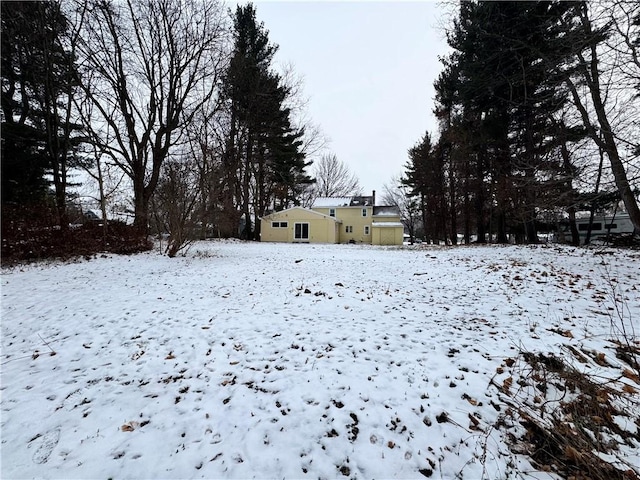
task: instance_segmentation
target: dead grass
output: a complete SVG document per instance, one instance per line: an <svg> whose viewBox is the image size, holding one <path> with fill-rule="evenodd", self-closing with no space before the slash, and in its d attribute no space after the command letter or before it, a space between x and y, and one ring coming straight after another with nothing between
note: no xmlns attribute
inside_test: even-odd
<svg viewBox="0 0 640 480"><path fill-rule="evenodd" d="M501 380L494 377L492 383L501 393L501 398L509 407L500 419L498 427L507 428L512 452L530 457L534 465L541 470L549 471L569 480L640 480L640 466L628 461L626 452L636 450L640 445L640 397L633 383L637 384L637 376L633 370L624 366L611 364L603 352L584 352L570 345L563 357L551 354L522 352L517 356L506 360L501 369L506 378ZM638 359L638 349L631 352L624 350L621 356L632 367ZM585 364L599 368L584 369ZM576 368L574 360L583 368ZM624 346L618 344L616 352ZM603 367L610 371L603 374Z"/></svg>

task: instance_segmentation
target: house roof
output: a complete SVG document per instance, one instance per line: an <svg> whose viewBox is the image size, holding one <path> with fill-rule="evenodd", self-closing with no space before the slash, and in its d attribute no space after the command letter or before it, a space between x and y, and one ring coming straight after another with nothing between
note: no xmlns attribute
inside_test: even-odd
<svg viewBox="0 0 640 480"><path fill-rule="evenodd" d="M400 216L400 209L396 206L373 206L373 216Z"/></svg>
<svg viewBox="0 0 640 480"><path fill-rule="evenodd" d="M404 227L403 223L401 222L373 222L371 227L386 228L391 228Z"/></svg>
<svg viewBox="0 0 640 480"><path fill-rule="evenodd" d="M353 207L372 206L374 202L374 196L354 196L352 197L318 197L314 202L312 208L341 207Z"/></svg>
<svg viewBox="0 0 640 480"><path fill-rule="evenodd" d="M351 198L351 202L350 206L372 206L374 203L374 197L372 196L355 196Z"/></svg>
<svg viewBox="0 0 640 480"><path fill-rule="evenodd" d="M275 212L274 212L259 218L262 219L269 219L276 215L288 212L297 210L298 211L303 211L312 214L316 216L323 217L331 220L337 223L341 223L341 220L337 219L337 218L326 215L313 210L302 207L297 206L293 207Z"/></svg>
<svg viewBox="0 0 640 480"><path fill-rule="evenodd" d="M351 197L317 197L312 206L316 208L319 207L338 207L349 206L351 201Z"/></svg>

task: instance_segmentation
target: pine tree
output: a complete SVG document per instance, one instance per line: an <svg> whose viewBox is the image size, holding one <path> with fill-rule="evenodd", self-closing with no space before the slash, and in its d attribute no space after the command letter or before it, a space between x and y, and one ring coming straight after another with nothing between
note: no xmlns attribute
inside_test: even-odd
<svg viewBox="0 0 640 480"><path fill-rule="evenodd" d="M405 166L405 173L401 180L402 184L409 187L409 196L418 198L426 240L437 243L440 239L446 239L446 233L445 229L447 209L444 164L444 158L439 144L433 145L429 133L425 133L421 140L409 150L409 160Z"/></svg>
<svg viewBox="0 0 640 480"><path fill-rule="evenodd" d="M536 223L540 200L546 186L540 178L559 174L561 161L548 162L549 154L558 145L554 125L555 114L568 104L568 94L557 69L566 62L570 53L566 44L571 42L562 37L565 19L575 14L576 4L568 2L463 2L460 7L459 16L448 35L448 40L454 51L445 62L445 70L436 85L439 117L447 119L441 131L457 141L456 149L466 151L465 160L458 164L460 177L465 179L475 199L478 240L484 239L485 208L489 209L489 226L499 242L506 242L508 233L515 234L517 241L537 242ZM467 212L471 198L465 198Z"/></svg>
<svg viewBox="0 0 640 480"><path fill-rule="evenodd" d="M237 7L234 19L234 49L228 70L224 78L223 93L229 116L229 122L224 159L225 179L228 185L223 203L228 216L233 216L239 206L240 213L244 220L243 239L259 239L259 218L278 203L280 207L297 203L303 186L311 181L305 172L307 164L301 151L303 131L298 131L291 126L291 110L285 106L290 92L270 66L278 47L269 41L268 32L262 23L258 23L255 9L252 4Z"/></svg>
<svg viewBox="0 0 640 480"><path fill-rule="evenodd" d="M69 30L68 22L57 1L38 2L19 2L5 3L2 7L2 108L3 112L2 135L2 188L3 202L22 204L43 200L47 191L46 173L51 174L55 191L55 202L59 225L64 229L68 224L66 211L68 178L68 171L79 163L76 152L83 138L79 133L82 128L72 121L72 99L79 82L73 52L66 47L65 37Z"/></svg>

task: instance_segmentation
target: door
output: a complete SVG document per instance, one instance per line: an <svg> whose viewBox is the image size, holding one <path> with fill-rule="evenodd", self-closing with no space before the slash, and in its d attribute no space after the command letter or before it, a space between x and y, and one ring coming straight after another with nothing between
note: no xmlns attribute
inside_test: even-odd
<svg viewBox="0 0 640 480"><path fill-rule="evenodd" d="M309 241L309 223L294 223L294 241Z"/></svg>
<svg viewBox="0 0 640 480"><path fill-rule="evenodd" d="M395 244L395 240L394 229L390 228L382 228L381 231L381 237L380 244L383 245L391 245Z"/></svg>

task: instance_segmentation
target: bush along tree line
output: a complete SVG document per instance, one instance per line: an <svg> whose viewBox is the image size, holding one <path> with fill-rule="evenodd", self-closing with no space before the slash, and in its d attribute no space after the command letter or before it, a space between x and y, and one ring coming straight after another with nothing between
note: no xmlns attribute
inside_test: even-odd
<svg viewBox="0 0 640 480"><path fill-rule="evenodd" d="M451 52L441 60L443 68L434 85L436 93L434 112L440 124L436 138L427 132L411 149L400 184L418 205L426 240L456 243L461 233L465 241L536 243L539 230L557 228L558 218L566 218L570 227L569 241L580 242L574 219L577 211L601 212L621 204L629 215L637 236L640 232L640 212L637 201L640 181L640 133L639 128L640 76L640 3L636 2L461 2L446 32Z"/></svg>
<svg viewBox="0 0 640 480"><path fill-rule="evenodd" d="M271 210L300 204L312 189L313 180L308 173L309 155L318 151L321 138L316 128L297 119L299 87L289 71L279 75L271 65L278 47L270 41L264 25L257 20L254 5L238 6L234 13L216 1L194 0L52 0L36 2L4 2L1 7L2 47L2 255L4 260L88 252L93 248L128 252L150 247L146 237L151 233L168 234L167 253L173 256L191 240L212 235L259 239L259 217ZM84 228L78 211L80 183L95 185L98 222ZM117 203L132 219L120 225L110 207ZM122 197L122 191L131 192L132 199Z"/></svg>

